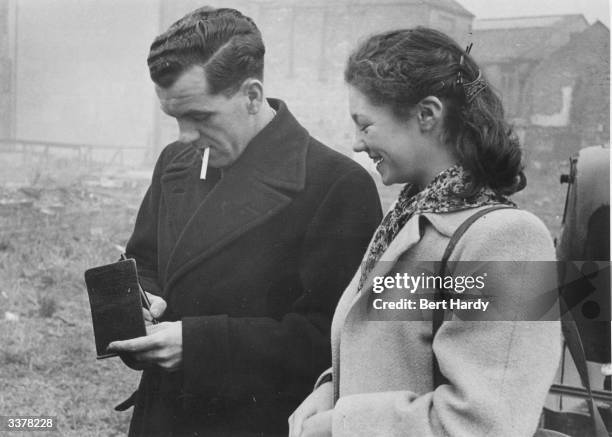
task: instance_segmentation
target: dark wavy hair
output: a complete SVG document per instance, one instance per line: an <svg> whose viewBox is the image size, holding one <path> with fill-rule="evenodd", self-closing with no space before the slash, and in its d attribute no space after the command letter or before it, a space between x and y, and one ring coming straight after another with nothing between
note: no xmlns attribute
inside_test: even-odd
<svg viewBox="0 0 612 437"><path fill-rule="evenodd" d="M523 171L522 153L518 140L505 120L501 101L489 84L470 101L466 97L463 85L475 80L481 71L471 56L461 49L455 41L441 32L423 27L391 31L371 36L357 47L348 60L344 76L347 83L360 91L375 105L388 106L398 118L408 118L419 101L428 96L436 96L445 102L444 141L453 144L460 163L471 175L471 184L463 195L468 197L474 194L483 186L488 186L500 194L509 195L524 188L526 181Z"/></svg>
<svg viewBox="0 0 612 437"><path fill-rule="evenodd" d="M196 65L203 66L206 75L211 94L225 93L230 95L235 93L244 80L251 77L263 80L263 71L265 48L259 30L253 21L236 10L227 8L216 9L206 6L188 14L171 25L169 29L155 39L151 46L148 61L151 78L156 84L164 88L170 87L183 72Z"/></svg>

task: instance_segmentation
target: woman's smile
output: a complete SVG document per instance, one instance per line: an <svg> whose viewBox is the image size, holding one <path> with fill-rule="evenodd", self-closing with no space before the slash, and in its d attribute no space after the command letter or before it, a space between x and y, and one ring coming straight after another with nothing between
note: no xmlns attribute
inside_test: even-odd
<svg viewBox="0 0 612 437"><path fill-rule="evenodd" d="M372 159L372 160L378 169L378 165L382 163L384 159L382 156L375 154L374 154L370 152L368 155L369 155L370 159Z"/></svg>

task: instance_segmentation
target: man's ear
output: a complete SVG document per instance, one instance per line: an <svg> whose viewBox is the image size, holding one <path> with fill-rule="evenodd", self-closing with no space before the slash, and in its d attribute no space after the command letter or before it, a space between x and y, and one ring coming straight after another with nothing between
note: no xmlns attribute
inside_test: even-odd
<svg viewBox="0 0 612 437"><path fill-rule="evenodd" d="M420 101L416 106L417 112L416 114L420 129L424 132L433 130L436 126L441 124L443 117L445 107L443 102L436 96L427 96Z"/></svg>
<svg viewBox="0 0 612 437"><path fill-rule="evenodd" d="M247 109L250 114L257 114L260 110L262 106L264 100L263 85L261 81L257 79L253 78L248 78L242 83L240 91L243 95L247 97Z"/></svg>

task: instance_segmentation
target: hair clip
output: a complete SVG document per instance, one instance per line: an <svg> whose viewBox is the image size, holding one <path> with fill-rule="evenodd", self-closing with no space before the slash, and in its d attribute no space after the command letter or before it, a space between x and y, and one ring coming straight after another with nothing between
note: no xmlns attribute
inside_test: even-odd
<svg viewBox="0 0 612 437"><path fill-rule="evenodd" d="M463 85L463 80L461 68L463 67L464 62L464 58L463 53L460 58L459 65L458 63L459 67L457 74L457 79L456 81L457 85Z"/></svg>
<svg viewBox="0 0 612 437"><path fill-rule="evenodd" d="M465 61L465 57L463 52L460 57L459 66L457 74L457 78L456 83L462 86L467 103L471 103L478 93L480 93L487 85L482 75L480 69L477 77L474 81L468 83L464 83L462 69L464 65ZM466 46L465 55L469 55L473 46L473 42Z"/></svg>
<svg viewBox="0 0 612 437"><path fill-rule="evenodd" d="M466 100L467 103L471 103L479 93L487 87L487 84L479 69L478 75L474 81L467 83L463 84L464 91Z"/></svg>

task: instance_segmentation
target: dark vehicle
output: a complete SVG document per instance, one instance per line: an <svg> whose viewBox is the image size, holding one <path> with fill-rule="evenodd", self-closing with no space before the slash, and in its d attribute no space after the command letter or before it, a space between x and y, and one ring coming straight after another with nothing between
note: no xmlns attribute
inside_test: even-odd
<svg viewBox="0 0 612 437"><path fill-rule="evenodd" d="M561 383L552 385L551 392L559 395L559 411L544 408L543 424L545 428L575 437L608 435L612 429L612 392L609 373L611 360L610 283L610 147L595 146L585 148L570 158L570 173L561 176L561 183L568 183L568 188L564 210L561 234L557 242L557 258L568 263L561 263L562 272L577 261L601 261L606 263L581 263L582 267L591 264L597 281L564 281L564 273L560 274L563 308L570 308L573 321L564 322L564 335L571 354L565 348L561 368ZM584 387L591 385L590 389L567 384L563 379L576 379L578 375L569 375L577 370ZM602 372L608 376L593 378L597 364L602 364ZM573 370L566 366L567 355L572 355L576 366ZM571 397L583 400L582 404L576 404L572 407L569 401ZM600 414L597 419L593 411L596 404ZM569 329L574 322L575 328ZM563 403L567 395L568 402Z"/></svg>
<svg viewBox="0 0 612 437"><path fill-rule="evenodd" d="M561 182L568 182L568 188L563 219L563 227L557 246L557 258L563 261L610 261L610 147L595 146L582 149L578 154L570 158L570 174L561 176ZM587 361L609 364L610 360L610 278L608 274L606 288L598 290L592 300L587 300L571 309L578 326L585 351ZM600 320L606 317L608 321L588 321L589 318ZM577 291L569 289L566 293L578 293Z"/></svg>

